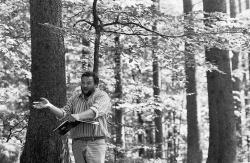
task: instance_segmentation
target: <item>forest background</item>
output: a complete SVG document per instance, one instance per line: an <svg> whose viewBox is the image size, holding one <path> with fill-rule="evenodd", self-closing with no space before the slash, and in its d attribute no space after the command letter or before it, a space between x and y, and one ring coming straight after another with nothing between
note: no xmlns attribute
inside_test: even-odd
<svg viewBox="0 0 250 163"><path fill-rule="evenodd" d="M85 70L93 70L99 74L101 80L100 87L109 93L113 104L110 120L110 130L112 135L108 142L107 162L191 162L210 162L215 163L221 160L232 160L229 162L250 162L249 103L249 6L249 0L212 1L188 0L169 1L141 0L114 1L102 0L87 1L75 0L54 1L58 4L47 1L40 4L41 10L35 10L29 4L33 1L23 0L0 0L0 74L1 78L0 99L0 162L43 162L75 162L72 156L70 135L61 138L57 135L49 135L58 122L54 117L48 116L49 111L34 111L30 105L30 101L42 95L54 100L58 98L56 94L65 91L65 99L79 91L79 77ZM61 58L56 59L42 47L32 47L32 41L34 37L31 32L31 21L39 16L40 12L62 13L62 17L58 23L54 23L54 14L50 14L52 22L39 22L38 26L49 33L47 40L59 37L59 42L64 44L64 49L60 51L60 44L50 45L63 54ZM45 87L38 88L37 85L50 85L52 75L57 77L52 81L63 89L58 90L54 88L52 93ZM59 151L53 155L45 151L49 148L55 148ZM43 148L39 150L33 147L29 150L26 146L38 146ZM28 131L33 134L32 140L26 135ZM52 68L58 62L62 69ZM57 84L58 80L65 78L65 83ZM32 64L39 67L40 72L32 68ZM60 99L57 105L61 105L66 102ZM61 145L54 147L58 140ZM57 9L49 8L57 4ZM34 51L41 55L35 57ZM30 115L38 119L33 121ZM235 143L224 143L228 140ZM46 15L40 19L47 19ZM34 18L30 18L33 12ZM219 155L213 154L213 150ZM52 142L47 143L46 139Z"/></svg>

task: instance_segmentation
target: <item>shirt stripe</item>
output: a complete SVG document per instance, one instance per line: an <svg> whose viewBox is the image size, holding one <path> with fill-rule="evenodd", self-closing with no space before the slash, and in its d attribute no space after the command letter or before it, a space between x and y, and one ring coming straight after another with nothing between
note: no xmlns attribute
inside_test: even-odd
<svg viewBox="0 0 250 163"><path fill-rule="evenodd" d="M81 123L70 131L71 133L71 137L73 138L88 137L95 137L104 136L109 137L110 135L108 131L107 122L107 114L110 113L111 109L111 104L110 99L107 93L103 91L98 88L96 88L95 92L87 99L86 100L82 94L77 94L73 96L69 99L67 103L62 109L65 113L66 114L75 114L80 113L89 109L92 109L96 114L95 120L99 122L99 125L95 125L86 123Z"/></svg>

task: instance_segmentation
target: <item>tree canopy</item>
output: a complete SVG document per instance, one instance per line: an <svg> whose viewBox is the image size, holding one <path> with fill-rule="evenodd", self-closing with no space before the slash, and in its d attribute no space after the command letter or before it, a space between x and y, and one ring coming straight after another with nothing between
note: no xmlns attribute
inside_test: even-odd
<svg viewBox="0 0 250 163"><path fill-rule="evenodd" d="M96 71L100 76L100 87L109 93L113 103L118 105L113 106L114 110L124 109L124 124L120 125L124 130L126 144L124 150L114 145L116 135L114 132L110 144L109 160L114 159L113 149L120 150L125 153L127 157L139 158L138 149L144 148L145 152L149 149L155 149L155 144L150 144L148 139L155 129L154 119L157 115L154 110L162 111L163 138L163 159L172 160L185 160L187 147L186 86L185 64L197 67L196 77L198 106L201 132L201 147L203 151L208 151L208 101L206 72L216 71L221 74L225 73L212 62L205 59L204 47L226 50L232 55L232 51L240 52L240 62L243 66L232 71L233 76L238 76L243 83L241 90L247 92L249 83L249 70L247 61L249 50L249 14L244 10L235 17L230 17L230 13L214 12L205 12L202 8L202 2L195 1L192 12L183 13L182 2L159 1L159 9L155 8L157 1L149 0L116 0L112 1L106 0L62 0L62 26L56 26L49 22L40 23L40 26L64 37L65 53L65 64L67 97L80 90L78 86L81 73L87 69ZM29 112L29 104L32 78L31 71L31 42L29 0L10 0L0 2L0 86L0 121L3 125L0 136L1 142L12 142L17 143L22 147L25 141L25 136ZM153 86L153 63L154 55L157 56L159 71L160 91L159 100L155 100ZM122 96L115 95L117 68L120 68L122 88ZM196 61L189 59L185 62L186 50L191 51ZM117 47L121 55L119 67L115 62ZM247 150L247 144L238 157L244 157ZM245 129L249 127L249 117L246 117ZM115 40L118 36L120 44L118 48ZM249 109L246 101L242 108ZM115 127L119 126L114 121L110 124ZM204 160L207 156L207 152L203 152ZM140 143L138 135L143 135ZM246 135L241 139L249 139ZM185 44L193 45L187 48ZM247 97L241 95L243 99Z"/></svg>

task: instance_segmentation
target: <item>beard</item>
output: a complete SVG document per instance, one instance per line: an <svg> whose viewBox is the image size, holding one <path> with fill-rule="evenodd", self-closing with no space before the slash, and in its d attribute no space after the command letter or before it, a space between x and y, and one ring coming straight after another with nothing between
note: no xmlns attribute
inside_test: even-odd
<svg viewBox="0 0 250 163"><path fill-rule="evenodd" d="M89 92L85 92L81 86L82 95L83 93L84 97L89 97L95 90L95 88L93 88L89 90L87 91Z"/></svg>

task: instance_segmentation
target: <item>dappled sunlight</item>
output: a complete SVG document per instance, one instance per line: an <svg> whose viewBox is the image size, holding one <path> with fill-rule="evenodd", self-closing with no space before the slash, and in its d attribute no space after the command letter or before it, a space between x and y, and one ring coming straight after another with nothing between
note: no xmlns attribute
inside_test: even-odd
<svg viewBox="0 0 250 163"><path fill-rule="evenodd" d="M235 0L115 0L56 0L50 1L2 0L0 4L0 148L0 163L35 163L39 161L53 163L55 159L65 163L76 163L75 158L85 158L98 159L95 154L95 148L103 153L107 144L105 163L202 163L219 163L250 162L250 71L249 67L250 37L250 0L239 1ZM76 126L63 136L54 131L56 127L64 122L68 123L78 121ZM79 142L84 143L81 156L74 156L72 150L77 148ZM98 83L95 76L80 76L86 71L92 71L99 76ZM95 143L105 138L107 142L93 145L93 152L88 143Z"/></svg>

